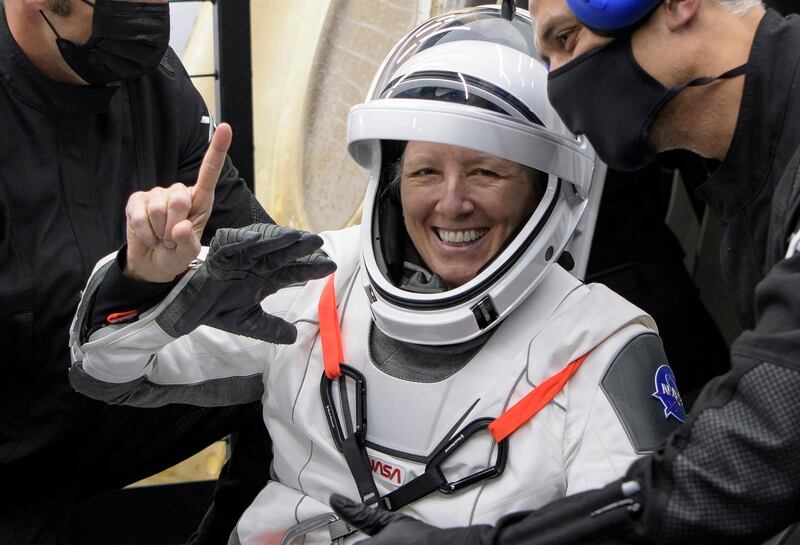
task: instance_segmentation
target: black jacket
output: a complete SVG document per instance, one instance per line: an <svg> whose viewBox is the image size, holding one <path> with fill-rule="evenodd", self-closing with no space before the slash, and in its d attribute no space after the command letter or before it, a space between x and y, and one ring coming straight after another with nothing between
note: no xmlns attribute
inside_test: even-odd
<svg viewBox="0 0 800 545"><path fill-rule="evenodd" d="M698 398L691 416L661 451L635 464L628 474L645 484L643 527L649 539L661 543L758 543L797 519L800 508L800 300L800 254L786 258L789 238L800 226L800 15L783 18L769 10L759 25L749 59L741 107L731 147L719 169L697 190L723 225L721 257L723 275L744 331L731 348L732 371L712 381Z"/></svg>
<svg viewBox="0 0 800 545"><path fill-rule="evenodd" d="M732 370L706 385L687 420L655 453L634 463L627 476L603 489L565 498L534 512L508 515L495 526L436 531L424 542L429 545L459 542L471 545L492 543L541 545L658 543L663 544L726 544L760 543L797 520L800 512L800 252L786 258L790 237L800 229L800 16L782 17L769 10L759 25L750 56L738 121L730 151L714 175L697 190L723 224L724 234L721 255L723 273L745 332L734 343L731 350ZM637 480L642 490L630 498L621 493L622 481Z"/></svg>
<svg viewBox="0 0 800 545"><path fill-rule="evenodd" d="M125 204L130 193L176 182L193 183L212 131L209 113L173 51L169 50L156 72L133 82L106 87L81 87L58 83L43 76L28 60L11 37L0 2L0 217L0 337L4 347L0 362L0 470L57 451L69 437L92 420L84 417L94 403L73 392L66 378L69 366L68 329L84 283L97 259L119 248L125 239ZM242 226L267 217L228 160L216 191L215 209L206 232L212 234L218 226Z"/></svg>

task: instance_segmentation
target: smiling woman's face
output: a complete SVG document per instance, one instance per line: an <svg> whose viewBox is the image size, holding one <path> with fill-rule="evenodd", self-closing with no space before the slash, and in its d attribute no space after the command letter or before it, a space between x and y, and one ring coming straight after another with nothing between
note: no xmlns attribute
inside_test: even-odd
<svg viewBox="0 0 800 545"><path fill-rule="evenodd" d="M474 278L479 270L492 259L508 238L533 211L539 200L533 169L492 155L455 146L415 141L410 141L407 145L402 164L400 191L406 230L420 255L429 269L443 279L450 289L459 286Z"/></svg>

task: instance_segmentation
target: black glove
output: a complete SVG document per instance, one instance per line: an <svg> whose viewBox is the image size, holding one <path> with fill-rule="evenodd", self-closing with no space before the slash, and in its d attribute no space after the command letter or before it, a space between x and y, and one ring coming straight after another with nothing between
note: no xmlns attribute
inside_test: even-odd
<svg viewBox="0 0 800 545"><path fill-rule="evenodd" d="M195 271L188 273L193 275L181 291L156 320L165 332L176 338L186 334L203 324L233 333L275 343L292 344L296 337L296 328L284 320L265 313L259 305L264 298L289 285L325 277L336 269L336 265L325 256L311 254L322 246L323 242L319 236L271 224L256 224L236 229L219 229L212 240L206 261Z"/></svg>
<svg viewBox="0 0 800 545"><path fill-rule="evenodd" d="M330 505L341 518L350 525L373 537L359 543L365 545L418 545L438 543L445 544L476 545L483 542L482 535L491 528L483 526L442 529L422 522L402 513L392 512L376 507L369 507L363 504L354 502L342 495L333 494L330 499Z"/></svg>
<svg viewBox="0 0 800 545"><path fill-rule="evenodd" d="M487 545L491 544L514 545L635 545L650 544L635 527L634 521L640 516L641 506L637 498L639 487L638 483L617 481L601 489L589 491L557 500L536 511L512 513L502 518L495 527L483 525L443 529L426 524L400 513L392 513L353 502L338 494L331 495L330 505L342 519L374 538L360 543L367 545L444 545L455 543L466 545Z"/></svg>
<svg viewBox="0 0 800 545"><path fill-rule="evenodd" d="M637 531L635 522L641 515L642 506L638 497L640 489L638 482L618 480L601 489L591 490L556 500L535 511L521 512L508 515L499 520L487 543L501 543L505 545L622 545L643 544Z"/></svg>
<svg viewBox="0 0 800 545"><path fill-rule="evenodd" d="M339 516L350 525L357 528L369 536L377 536L372 539L360 542L371 545L402 545L416 543L425 539L438 528L424 523L404 514L390 512L380 508L374 508L355 502L340 494L333 494L330 499L330 505Z"/></svg>

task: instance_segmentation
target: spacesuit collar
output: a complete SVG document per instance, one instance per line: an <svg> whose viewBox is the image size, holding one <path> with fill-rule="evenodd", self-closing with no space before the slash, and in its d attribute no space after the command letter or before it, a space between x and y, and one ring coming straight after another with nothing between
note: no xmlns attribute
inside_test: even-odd
<svg viewBox="0 0 800 545"><path fill-rule="evenodd" d="M40 111L47 113L77 115L89 115L107 112L111 98L118 88L117 86L102 87L73 85L52 80L43 74L27 57L13 38L6 19L4 6L0 2L0 73L16 96L22 101Z"/></svg>
<svg viewBox="0 0 800 545"><path fill-rule="evenodd" d="M393 339L384 333L372 322L369 327L369 349L370 359L376 367L386 374L401 380L422 383L431 383L445 380L459 371L473 358L488 341L497 329L493 329L483 335L456 345L433 346L413 344Z"/></svg>

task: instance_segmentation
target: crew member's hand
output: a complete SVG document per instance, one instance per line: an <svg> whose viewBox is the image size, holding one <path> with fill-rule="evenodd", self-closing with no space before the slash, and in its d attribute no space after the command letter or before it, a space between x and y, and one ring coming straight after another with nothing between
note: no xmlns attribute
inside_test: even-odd
<svg viewBox="0 0 800 545"><path fill-rule="evenodd" d="M335 512L350 525L373 537L360 543L367 545L441 545L455 543L470 545L479 545L499 543L529 543L533 545L649 545L653 543L639 523L642 514L641 487L637 481L622 478L599 489L591 490L556 500L534 511L521 511L508 514L495 523L494 527L486 525L440 529L421 522L401 513L392 513L353 502L337 493L331 496L330 503Z"/></svg>
<svg viewBox="0 0 800 545"><path fill-rule="evenodd" d="M219 229L211 243L206 261L196 270L191 271L187 283L155 320L164 331L176 338L189 332L202 324L233 333L280 344L292 344L296 337L296 327L282 319L265 313L260 304L264 298L289 285L302 283L327 276L336 270L335 264L324 255L313 253L323 245L323 240L316 235L271 224L255 224L247 227Z"/></svg>
<svg viewBox="0 0 800 545"><path fill-rule="evenodd" d="M178 182L167 188L157 187L145 192L134 193L129 199L126 207L127 225L127 249L125 274L130 277L151 282L168 282L184 271L192 260L197 257L201 246L200 239L213 208L215 188L226 158L232 137L230 125L223 123L217 127L199 170L198 178L194 186L188 187Z"/></svg>
<svg viewBox="0 0 800 545"><path fill-rule="evenodd" d="M440 529L401 513L387 511L378 507L371 507L355 502L340 494L333 494L330 498L330 504L334 511L346 522L351 526L357 528L373 538L360 542L366 545L401 545L422 544L433 533Z"/></svg>

